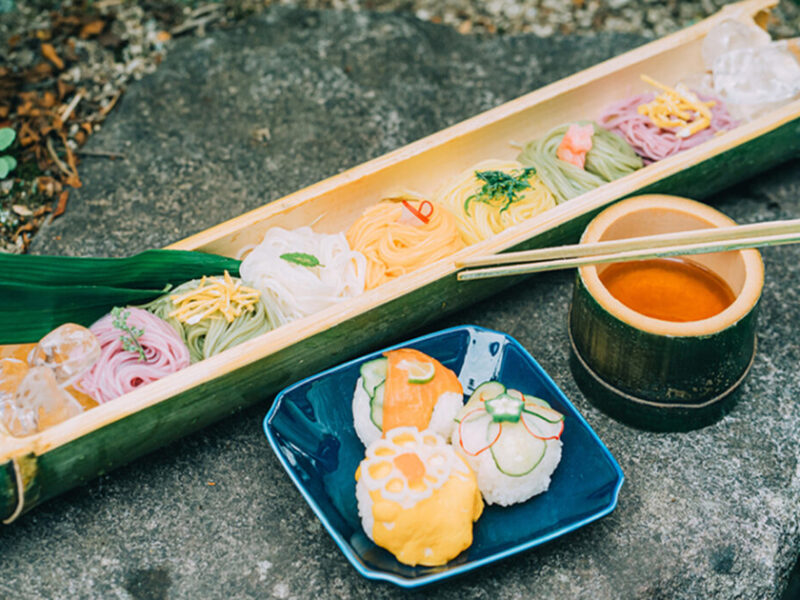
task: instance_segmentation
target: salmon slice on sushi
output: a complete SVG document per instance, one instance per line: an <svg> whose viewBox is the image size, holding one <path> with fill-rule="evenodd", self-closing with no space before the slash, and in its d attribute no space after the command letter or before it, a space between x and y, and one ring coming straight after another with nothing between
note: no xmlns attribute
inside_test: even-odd
<svg viewBox="0 0 800 600"><path fill-rule="evenodd" d="M449 441L454 425L454 420L463 405L463 389L455 373L430 356L414 349L404 348L387 352L382 357L365 363L361 368L361 375L356 384L352 403L355 429L363 445L368 446L387 432L398 427L415 427L420 431L430 429Z"/></svg>

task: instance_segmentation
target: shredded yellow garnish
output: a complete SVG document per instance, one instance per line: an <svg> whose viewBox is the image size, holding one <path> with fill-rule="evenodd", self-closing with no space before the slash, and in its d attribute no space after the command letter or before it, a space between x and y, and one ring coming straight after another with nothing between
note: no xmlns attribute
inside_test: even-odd
<svg viewBox="0 0 800 600"><path fill-rule="evenodd" d="M241 281L234 281L226 269L223 279L212 277L203 277L199 286L193 290L177 295L169 296L176 308L168 315L184 323L194 324L205 318L213 318L224 317L229 323L246 311L253 311L260 295L259 291L243 285Z"/></svg>
<svg viewBox="0 0 800 600"><path fill-rule="evenodd" d="M681 83L674 89L662 84L643 74L640 78L647 83L665 92L658 95L651 102L643 104L638 107L638 113L650 118L653 123L659 127L667 129L679 128L676 134L678 137L685 138L711 126L712 114L710 108L716 104L712 101L704 102Z"/></svg>

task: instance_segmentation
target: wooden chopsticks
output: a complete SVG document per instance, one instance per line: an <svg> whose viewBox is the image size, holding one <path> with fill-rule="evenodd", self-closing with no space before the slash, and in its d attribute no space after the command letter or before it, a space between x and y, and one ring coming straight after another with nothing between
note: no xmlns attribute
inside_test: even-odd
<svg viewBox="0 0 800 600"><path fill-rule="evenodd" d="M467 258L457 263L458 267L487 267L462 271L457 274L460 281L526 274L579 267L585 265L628 261L670 256L699 254L787 244L800 242L800 219L794 219L726 227L685 231L594 243L570 245L497 255Z"/></svg>

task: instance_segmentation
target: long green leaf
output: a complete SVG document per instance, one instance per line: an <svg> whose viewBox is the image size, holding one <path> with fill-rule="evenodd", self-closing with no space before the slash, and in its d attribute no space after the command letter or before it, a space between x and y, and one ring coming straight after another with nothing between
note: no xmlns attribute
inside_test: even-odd
<svg viewBox="0 0 800 600"><path fill-rule="evenodd" d="M88 326L116 306L145 303L164 293L164 289L147 289L119 288L99 286L39 286L30 284L0 283L0 344L7 344L36 342L53 329L64 323L70 322Z"/></svg>
<svg viewBox="0 0 800 600"><path fill-rule="evenodd" d="M205 275L217 275L228 269L232 276L237 276L240 261L222 256L191 251L169 250L149 250L127 258L76 257L35 255L0 254L0 281L56 286L73 285L94 285L150 289L161 288L168 283L175 285Z"/></svg>
<svg viewBox="0 0 800 600"><path fill-rule="evenodd" d="M116 306L146 303L164 293L166 286L176 286L186 281L205 275L220 275L226 269L234 276L238 275L239 261L221 256L185 251L153 250L128 258L90 258L0 254L0 344L36 342L54 328L68 321L88 326Z"/></svg>

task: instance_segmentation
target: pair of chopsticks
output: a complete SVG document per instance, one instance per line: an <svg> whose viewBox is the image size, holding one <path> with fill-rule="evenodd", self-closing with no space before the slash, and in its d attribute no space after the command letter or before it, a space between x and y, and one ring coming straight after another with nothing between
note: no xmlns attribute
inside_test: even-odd
<svg viewBox="0 0 800 600"><path fill-rule="evenodd" d="M593 243L570 245L497 255L467 258L455 264L459 267L485 267L465 269L457 274L460 281L534 273L580 267L585 265L620 262L674 256L710 253L795 243L800 241L800 219L793 219L727 227L693 230Z"/></svg>

